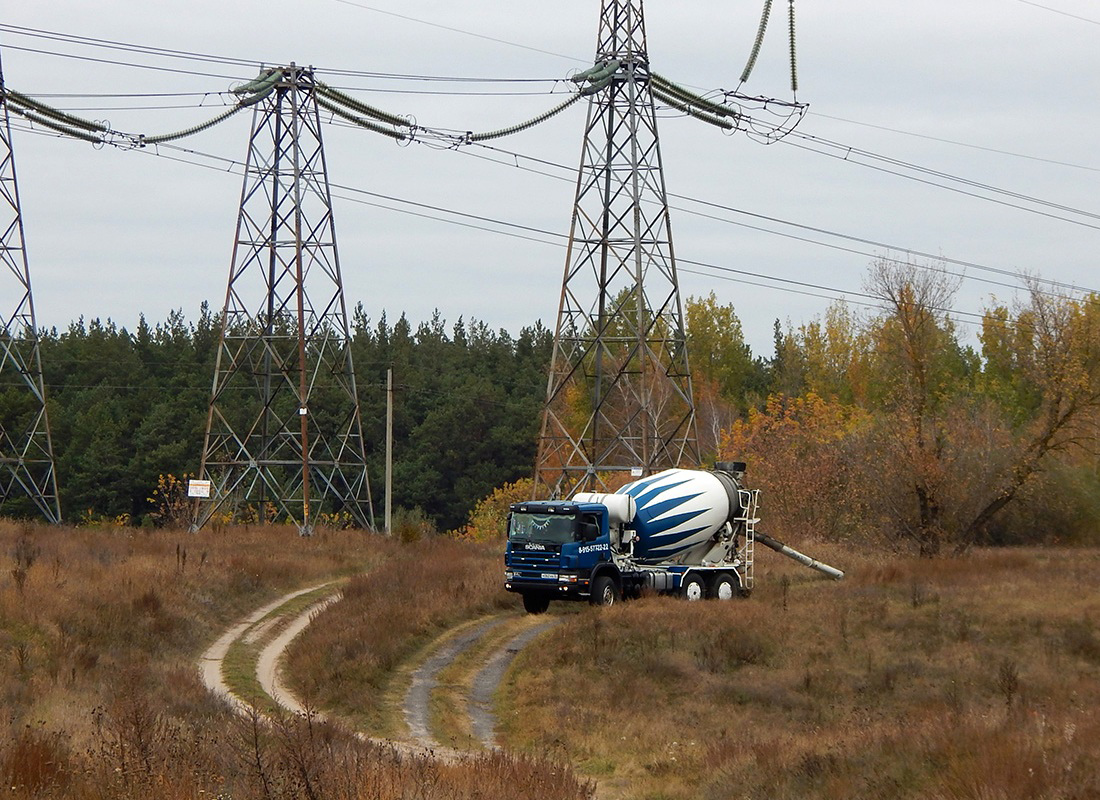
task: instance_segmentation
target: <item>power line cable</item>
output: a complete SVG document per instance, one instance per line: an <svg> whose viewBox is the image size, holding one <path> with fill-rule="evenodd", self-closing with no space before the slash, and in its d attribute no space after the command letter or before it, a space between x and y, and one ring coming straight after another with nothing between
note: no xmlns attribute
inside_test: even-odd
<svg viewBox="0 0 1100 800"><path fill-rule="evenodd" d="M911 256L1012 277L1018 280L1027 280L1031 278L1018 272L986 265L976 262L953 258L906 247L894 245L876 240L838 232L823 228L803 224L730 206L677 194L669 193L670 197L729 212L795 228L881 248L887 251L905 253ZM1097 290L1052 279L1037 279L1042 283L1071 292L1084 292L1097 293Z"/></svg>
<svg viewBox="0 0 1100 800"><path fill-rule="evenodd" d="M121 66L138 69L197 77L214 78L229 81L240 80L240 76L191 70L101 58L45 50L10 44L5 44L4 49L58 57L87 62L104 64L114 66Z"/></svg>
<svg viewBox="0 0 1100 800"><path fill-rule="evenodd" d="M902 172L851 158L853 154L916 172L1038 205L1100 221L1100 214L1038 198L925 167L807 134L793 131L792 136L814 144L821 144L841 152L829 152L785 139L788 145L910 180L961 194L1073 224L1100 230L1100 226L1032 208L941 183Z"/></svg>
<svg viewBox="0 0 1100 800"><path fill-rule="evenodd" d="M454 27L382 9L351 0L335 0L335 2L380 14L451 32L456 33L491 42L568 60L572 62L579 62L584 63L584 59L547 50Z"/></svg>
<svg viewBox="0 0 1100 800"><path fill-rule="evenodd" d="M804 226L777 218L756 214L732 207L700 200L680 195L669 195L690 202L694 202L734 213L738 213L765 219L771 222L789 225L824 234L838 236L863 243L885 248L889 250L906 252L911 255L917 255L942 263L950 260L933 254L915 252L909 249L892 246L885 243L839 234L823 229ZM809 238L783 233L766 228L747 224L690 209L674 206L673 209L680 213L687 213L718 221L734 224L750 229L841 251L865 256L872 259L879 258L895 263L902 263L897 259L892 258L887 255L848 248ZM966 279L1017 290L1023 287L998 281L961 275L942 268L926 265L917 265L922 268L962 277ZM407 202L399 199L335 184L336 187L351 191L360 191L365 194L376 196L392 201L401 202ZM439 207L425 205L424 208L435 211L458 214L462 213ZM960 265L977 267L981 269L996 269L986 267L969 262L956 262ZM996 271L1020 279L1020 275L1004 270ZM472 218L499 223L500 221L476 216ZM551 232L535 229L535 232L545 235L555 235ZM393 132L378 130L388 134L393 136ZM470 225L484 230L488 230L482 227ZM237 162L232 162L233 166L238 166ZM1075 290L1079 287L1067 287ZM231 111L222 116L228 116ZM171 138L181 138L179 135ZM416 216L431 216L422 214Z"/></svg>
<svg viewBox="0 0 1100 800"><path fill-rule="evenodd" d="M520 239L559 248L567 247L568 235L536 227L420 202L341 184L331 184L333 189L411 207L415 210L364 200L360 197L334 193L334 197L359 204ZM687 259L679 258L679 263L711 271L701 272L686 269L686 273L714 277L742 276L737 282L783 291L833 300L854 298L877 299L874 295L858 290L835 287ZM244 170L243 162L170 145L169 147L225 163L238 170ZM950 312L958 317L966 317L982 320L984 313L955 310ZM833 296L810 293L809 289L832 292ZM461 218L457 220L426 213L429 211ZM485 223L511 229L505 230L479 225L474 222ZM212 167L183 159L171 159L198 166ZM774 282L763 284L747 278ZM858 303L881 308L881 304ZM908 263L888 258L892 263ZM548 238L538 238L529 234L535 234ZM153 151L146 151L153 155L161 155Z"/></svg>
<svg viewBox="0 0 1100 800"><path fill-rule="evenodd" d="M670 205L669 209L679 214L686 214L716 221L788 239L874 259L883 258L883 253L856 249L811 238L734 220L682 206ZM1025 288L1018 283L1010 283L953 272L925 265L916 265L973 281L1015 290ZM948 259L930 254L924 254L900 247L880 244L888 252L903 252L946 263ZM571 183L569 178L530 168L518 167L534 174ZM500 165L513 166L505 162L462 150L466 154L485 159ZM804 226L778 218L766 217L773 222L799 227ZM690 202L705 202L668 192L668 196ZM815 228L807 228L818 233L842 237L846 235ZM723 205L723 210L750 215L753 213ZM1021 279L1021 275L1004 270L1005 274ZM959 262L960 265L980 267L972 262ZM1043 293L1060 298L1066 295L1049 292ZM572 169L564 165L552 164L563 169ZM899 264L897 259L886 259ZM872 242L853 238L857 241Z"/></svg>
<svg viewBox="0 0 1100 800"><path fill-rule="evenodd" d="M91 142L121 147L135 147L182 138L201 132L223 121L244 108L253 105L268 96L285 76L283 68L270 68L260 72L260 76L231 90L237 98L235 103L212 119L175 133L154 135L127 133L112 130L103 123L85 120L6 87L3 92L7 102L15 112L52 130ZM361 128L402 141L414 136L432 138L449 147L513 135L542 123L563 111L583 96L588 89L573 91L566 100L532 119L504 128L486 132L451 133L441 129L415 125L411 118L400 116L368 104L321 81L314 81L313 87L318 105L328 112Z"/></svg>
<svg viewBox="0 0 1100 800"><path fill-rule="evenodd" d="M317 87L319 92L333 100L349 107L358 112L367 114L387 123L398 126L409 125L404 119L398 118L366 105L339 91L332 89L320 82ZM472 136L468 135L466 141L476 141L480 138L490 138L522 130L546 119L564 108L579 96L574 95L570 100L535 119L523 124L496 132ZM239 104L236 108L220 115L213 120L177 134L154 137L145 137L149 141L166 141L170 139L179 138L204 129L226 118L236 110L240 110L241 106ZM698 101L703 107L715 105L691 93L681 90L673 84L662 78L657 78L658 83L670 86L670 92L679 92L681 97L688 102ZM264 77L245 85L245 88L271 88L263 83L265 79L269 85L277 73L270 69ZM345 115L345 118L369 128L374 131L388 135L394 135L393 131L363 123L350 115ZM601 70L605 72L616 67L618 65L608 65L604 67L596 66L593 70ZM61 132L88 138L82 134L74 134L68 129L51 126ZM71 119L59 116L61 122L72 123ZM322 104L331 111L339 111L328 104ZM29 100L24 96L14 93L18 99ZM716 108L720 113L726 111L725 107ZM90 124L83 126L94 129ZM45 107L38 105L40 111ZM930 257L940 260L936 255ZM727 210L737 210L723 207ZM883 243L874 243L879 246ZM997 283L1004 286L1005 284Z"/></svg>
<svg viewBox="0 0 1100 800"><path fill-rule="evenodd" d="M1033 2L1030 0L1017 0L1018 2L1064 16L1095 25L1100 25L1100 21L1070 13L1063 10Z"/></svg>
<svg viewBox="0 0 1100 800"><path fill-rule="evenodd" d="M420 210L391 206L351 196L334 193L334 197L358 204L519 239L563 249L567 248L567 235L534 227L418 202L348 186L333 184L333 188L411 206ZM882 310L883 302L872 295L858 290L839 288L680 258L679 263L699 267L696 271L688 268L680 270L686 273L787 293L834 301L839 300L852 304ZM204 153L175 145L163 145L155 149L137 151L149 155L231 174L242 174L234 170L243 170L244 164L234 159ZM973 326L985 324L985 313L933 308L955 322ZM229 168L225 169L178 157L164 155L163 149L172 149L227 164ZM521 233L480 225L467 220L476 220L505 228L526 231ZM428 210L454 215L465 219L452 219L427 213ZM1016 329L1015 322L1000 326L1006 329ZM527 234L531 233L551 237L545 240ZM832 292L832 295L819 294L820 291ZM894 263L907 263L887 258ZM852 299L861 297L869 300Z"/></svg>
<svg viewBox="0 0 1100 800"><path fill-rule="evenodd" d="M690 202L720 210L831 237L875 247L890 252L906 253L914 257L1013 278L1018 281L1034 279L1046 285L1076 293L1083 292L1100 293L1100 290L1093 289L1052 279L1036 278L1024 275L1017 271L994 267L974 261L954 258L909 247L795 222L778 217L752 212L729 205L703 200L686 195L668 192L668 197L681 201ZM519 166L519 159L560 170L567 174L575 173L576 168L492 145L484 145L479 148L511 157L515 162L487 159L501 165L516 168L561 181L576 182L573 179L526 167ZM707 214L682 206L671 206L671 210L712 219L783 237L862 255L876 257L880 255L833 245L813 239L797 236ZM1012 288L1023 288L993 281L983 281ZM464 150L463 154L486 158ZM982 280L966 275L968 280Z"/></svg>
<svg viewBox="0 0 1100 800"><path fill-rule="evenodd" d="M0 23L0 32L46 40L152 56L181 59L210 63L246 67L250 69L259 67L260 61L199 53L191 51L184 51L96 38L67 33Z"/></svg>
<svg viewBox="0 0 1100 800"><path fill-rule="evenodd" d="M1018 273L989 267L972 262L946 258L940 255L926 253L869 239L842 234L824 229L801 225L777 218L757 214L728 206L670 193L670 197L700 204L725 211L759 218L774 223L788 225L812 232L841 238L892 251L903 252L941 263L952 263L958 266L969 267L996 272L1019 280L1023 279ZM887 260L897 261L881 254L869 253L826 243L811 239L787 234L718 217L689 209L675 208L675 210L738 225L752 229L846 252L863 255L872 258L887 258ZM320 83L321 89L330 91L333 96L347 102L351 107L361 111L368 111L383 120L392 124L399 125L406 122L401 119L364 105L339 92L334 92ZM209 122L175 135L157 138L147 137L146 141L166 141L170 138L180 138L194 130L203 129L226 118L235 110L239 110L239 106ZM1022 288L997 281L967 277L969 279L1013 289ZM364 126L381 133L402 139L392 131L364 123ZM1079 287L1052 281L1043 281L1049 285L1058 285L1066 289L1077 291ZM562 169L572 169L565 166L542 161ZM517 158L531 158L517 153L510 153ZM942 271L946 270L925 265L925 267ZM428 207L432 210L448 211L434 207ZM564 104L556 109L560 111ZM520 129L524 126L514 126Z"/></svg>
<svg viewBox="0 0 1100 800"><path fill-rule="evenodd" d="M795 136L817 145L821 145L841 151L832 153L811 147L802 148L890 174L967 195L1079 225L1096 228L1100 227L1058 215L1027 208L1016 203L1001 201L939 183L860 161L851 158L852 154L920 173L1012 198L1072 214L1076 214L1099 220L1100 215L1072 207L996 187L991 185L921 166L815 136L795 132ZM244 60L136 45L13 26L0 25L0 30L10 30L42 37L75 41L136 52L192 58L220 63L247 64L252 63ZM679 109L711 123L726 127L725 123L681 104L673 104ZM684 91L659 76L655 76L655 89L662 92L671 87ZM707 112L721 106L709 101L702 101L708 104ZM526 129L530 125L522 124L507 132L515 132ZM675 101L675 97L658 94L666 102Z"/></svg>
<svg viewBox="0 0 1100 800"><path fill-rule="evenodd" d="M88 113L100 113L126 111L150 111L173 110L191 110L210 107L200 104L191 104L130 105L126 106L74 106L70 105L58 106L59 110L69 113L77 112Z"/></svg>
<svg viewBox="0 0 1100 800"><path fill-rule="evenodd" d="M45 98L54 99L70 99L74 100L87 99L143 99L164 98L207 97L224 93L200 91L196 92L118 93L57 93L39 92L34 95L41 100Z"/></svg>
<svg viewBox="0 0 1100 800"><path fill-rule="evenodd" d="M105 49L163 58L171 58L199 62L243 67L253 71L276 62L272 60L247 59L181 50L169 49L105 39L100 39L59 32L0 23L0 32L86 47ZM468 76L447 76L406 73L393 73L335 68L317 68L327 74L344 77L407 81L455 83L556 83L558 78L523 78ZM95 59L57 51L41 50L5 44L6 48L71 58ZM105 63L154 69L168 69L134 62L105 61Z"/></svg>
<svg viewBox="0 0 1100 800"><path fill-rule="evenodd" d="M1095 172L1100 172L1100 167L1086 165L1026 154L914 132L886 126L853 120L810 110L807 114L811 117L817 117L902 135L976 150L1054 165L1067 167Z"/></svg>
<svg viewBox="0 0 1100 800"><path fill-rule="evenodd" d="M1013 196L1028 200L1030 202L1036 202L1042 204L1049 202L1047 201L1043 201L1038 199L1012 193L1007 193ZM1072 213L1081 213L1092 216L1098 216L1096 215L1092 215L1088 212L1083 212L1078 209L1074 209L1066 206L1056 206L1056 204L1050 204ZM203 125L197 126L193 129L188 129L188 131L180 134L180 136L189 134L191 132L203 129L214 123L204 123ZM889 160L893 163L904 166L908 168L914 168L922 171L925 168L920 168L915 165L908 164L895 160ZM971 182L971 184L990 191L1005 191L990 186ZM961 180L965 181L965 179L960 179L955 176L951 176L944 173L936 173L939 175L946 178L954 180ZM861 154L869 157L884 158L862 150ZM826 140L821 140L816 137L812 137L818 141L823 141L827 144L838 146L836 143L831 143ZM1073 221L1054 215L1047 215L1052 216L1057 219L1061 219L1065 221ZM175 136L166 136L160 138L163 140L170 138L179 138ZM948 187L933 183L933 185L937 185L941 188L951 188ZM991 199L982 197L979 195L972 195L981 199ZM218 121L226 117L221 116L214 121ZM518 130L528 126L524 125L525 126L517 126ZM1023 210L1031 210L1035 213L1042 213L1040 212L1036 212L1032 209L1028 209L1024 208ZM348 3L351 5L359 5L354 3ZM458 31L464 33L471 33L464 31ZM421 20L415 20L413 21L424 22ZM378 9L369 9L372 10L378 11ZM889 170L885 170L883 171L893 172ZM891 173L895 175L900 173ZM965 194L969 194L971 193L963 192ZM904 177L912 177L910 176L901 176ZM381 12L385 14L389 12ZM394 15L398 17L402 15ZM433 23L425 23L429 25ZM1097 226L1089 226L1093 228ZM342 2L344 0L337 0ZM445 27L444 25L439 27ZM470 35L476 35L475 33ZM514 44L513 42L508 44ZM870 166L869 164L864 166ZM1013 205L1012 203L1007 205ZM1017 206L1015 207L1022 208Z"/></svg>

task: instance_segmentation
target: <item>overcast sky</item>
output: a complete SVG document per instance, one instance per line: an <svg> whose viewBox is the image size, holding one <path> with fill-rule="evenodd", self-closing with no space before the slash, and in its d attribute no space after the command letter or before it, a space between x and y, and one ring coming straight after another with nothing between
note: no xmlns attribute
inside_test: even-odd
<svg viewBox="0 0 1100 800"><path fill-rule="evenodd" d="M660 127L667 187L672 195L674 240L679 259L857 293L874 256L919 251L970 264L955 307L964 314L1013 297L1013 278L981 268L1029 274L1096 289L1100 161L1096 156L1100 7L1084 0L927 0L921 3L797 0L799 99L810 107L795 135L771 146L668 113ZM198 123L222 108L218 94L256 70L77 45L16 32L10 26L260 62L313 64L321 79L427 126L483 131L527 119L557 103L566 87L551 82L593 63L599 6L596 0L558 0L554 3L420 0L192 1L185 6L135 0L43 1L6 7L0 30L0 52L6 85L125 131L166 132ZM406 312L415 324L438 309L448 322L473 317L514 332L538 319L553 328L565 251L549 237L481 221L485 231L440 220L460 218L380 199L365 192L560 234L567 233L584 120L582 104L543 125L485 148L449 151L329 125L324 133L339 247L349 308L360 301L371 319ZM244 160L250 116L243 114L179 144L190 150L124 151L38 134L13 120L15 153L38 323L62 328L78 316L108 318L132 328L141 312L153 323L179 308L192 320L204 300L219 308L225 292L242 179L208 156ZM645 8L652 70L697 90L735 89L756 31L763 1L651 0ZM683 296L714 293L734 306L755 352L770 355L774 319L799 325L823 314L835 293L741 275L681 265ZM790 100L785 3L778 0L758 64L743 93ZM533 83L465 83L334 76L330 71L541 80ZM1018 195L997 194L955 178ZM941 174L916 173L907 164Z"/></svg>

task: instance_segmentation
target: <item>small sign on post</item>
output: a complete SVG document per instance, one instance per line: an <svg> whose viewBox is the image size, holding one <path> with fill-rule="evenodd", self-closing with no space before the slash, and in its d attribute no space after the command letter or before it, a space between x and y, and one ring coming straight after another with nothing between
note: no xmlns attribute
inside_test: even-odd
<svg viewBox="0 0 1100 800"><path fill-rule="evenodd" d="M641 477L643 473L643 469L640 467L632 467L630 471L632 477Z"/></svg>
<svg viewBox="0 0 1100 800"><path fill-rule="evenodd" d="M209 498L211 491L211 480L188 480L188 497L195 498Z"/></svg>

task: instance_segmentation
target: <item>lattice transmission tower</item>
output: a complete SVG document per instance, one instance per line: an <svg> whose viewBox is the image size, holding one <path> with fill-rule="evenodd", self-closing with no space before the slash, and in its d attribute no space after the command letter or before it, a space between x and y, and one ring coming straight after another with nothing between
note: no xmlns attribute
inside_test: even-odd
<svg viewBox="0 0 1100 800"><path fill-rule="evenodd" d="M28 504L27 511L36 510L53 523L60 523L61 514L38 339L12 143L9 110L0 66L0 105L4 109L0 133L0 303L0 374L0 509L7 513L18 512L20 503Z"/></svg>
<svg viewBox="0 0 1100 800"><path fill-rule="evenodd" d="M293 65L268 71L262 80L275 88L255 105L199 477L211 480L211 500L198 502L194 527L200 527L216 515L294 522L307 535L322 512L347 513L361 528L374 526L359 405L313 71Z"/></svg>
<svg viewBox="0 0 1100 800"><path fill-rule="evenodd" d="M577 491L608 491L625 474L643 474L674 466L699 465L695 415L682 308L676 270L647 51L642 0L602 0L595 68L581 77L607 83L590 97L536 466L536 492L565 499Z"/></svg>

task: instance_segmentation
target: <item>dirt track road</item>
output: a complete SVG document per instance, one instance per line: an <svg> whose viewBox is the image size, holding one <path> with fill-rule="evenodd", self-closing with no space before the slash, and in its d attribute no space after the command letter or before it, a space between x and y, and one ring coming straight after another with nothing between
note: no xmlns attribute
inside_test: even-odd
<svg viewBox="0 0 1100 800"><path fill-rule="evenodd" d="M533 619L504 615L477 622L451 636L444 636L431 648L428 656L412 670L410 687L406 693L402 709L409 732L408 742L384 742L417 754L428 752L443 758L462 757L460 752L441 746L433 729L431 703L441 673L465 652L486 639L484 659L471 678L463 704L473 738L485 748L498 747L493 699L511 662L522 649L556 622L553 618ZM338 603L340 596L336 583L316 585L290 593L257 609L224 632L203 654L199 666L203 682L211 692L222 698L239 713L247 713L250 707L227 683L224 673L225 658L237 642L246 642L260 647L255 659L255 677L264 693L283 709L294 714L306 714L306 708L288 687L281 673L282 657L291 643L319 613ZM322 591L327 585L333 591L303 610L294 610L293 602L305 594ZM523 629L499 642L487 638L507 623ZM377 741L366 732L358 732L361 736Z"/></svg>
<svg viewBox="0 0 1100 800"><path fill-rule="evenodd" d="M281 707L293 713L305 715L307 711L285 684L279 670L281 658L292 641L308 626L315 616L340 599L340 594L335 594L316 602L292 619L289 624L262 649L256 661L256 676L264 692Z"/></svg>
<svg viewBox="0 0 1100 800"><path fill-rule="evenodd" d="M239 713L246 711L248 704L234 694L225 680L223 672L223 663L232 645L240 639L276 610L303 595L321 589L330 584L320 584L290 593L261 607L245 617L225 631L203 654L199 663L200 672L204 685L214 694L224 700Z"/></svg>

